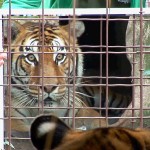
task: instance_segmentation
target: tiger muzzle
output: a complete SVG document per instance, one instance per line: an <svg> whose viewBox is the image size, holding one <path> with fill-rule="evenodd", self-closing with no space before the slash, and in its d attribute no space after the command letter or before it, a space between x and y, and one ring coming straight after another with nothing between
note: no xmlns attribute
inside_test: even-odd
<svg viewBox="0 0 150 150"><path fill-rule="evenodd" d="M45 99L44 100L44 104L43 102L44 106L46 106L51 107L53 103L52 100L53 102L52 98L48 97Z"/></svg>

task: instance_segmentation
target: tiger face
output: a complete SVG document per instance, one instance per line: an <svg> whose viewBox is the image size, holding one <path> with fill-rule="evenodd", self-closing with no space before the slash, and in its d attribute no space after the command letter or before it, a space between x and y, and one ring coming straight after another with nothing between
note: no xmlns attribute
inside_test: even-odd
<svg viewBox="0 0 150 150"><path fill-rule="evenodd" d="M18 22L12 22L12 41L10 49L11 51L11 82L12 86L11 91L11 104L10 104L8 92L7 95L6 105L12 105L11 115L14 117L21 117L25 118L29 117L33 117L41 113L53 113L59 116L65 116L73 114L66 107L73 105L73 88L72 84L73 82L73 76L82 76L83 72L83 57L80 53L81 51L77 44L77 39L74 39L73 33L75 32L78 38L84 31L84 24L81 22L77 22L75 25L75 29L73 29L73 24L62 26L52 23L48 22L44 24L36 22L28 22L21 24ZM12 120L12 128L16 130L23 131L28 131L31 120L29 119L20 119L16 120ZM76 84L80 83L80 78L76 78L75 83ZM82 105L79 101L75 102L76 106L80 106ZM62 109L58 108L60 107L65 107ZM8 113L6 110L6 116ZM69 87L68 84L72 85Z"/></svg>
<svg viewBox="0 0 150 150"><path fill-rule="evenodd" d="M38 150L52 150L50 149L57 150L105 150L150 150L150 130L146 129L132 129L120 127L100 128L90 130L86 131L80 131L74 130L69 127L61 120L57 117L52 115L41 115L36 118L33 122L31 126L30 132L31 140L33 144L36 148Z"/></svg>

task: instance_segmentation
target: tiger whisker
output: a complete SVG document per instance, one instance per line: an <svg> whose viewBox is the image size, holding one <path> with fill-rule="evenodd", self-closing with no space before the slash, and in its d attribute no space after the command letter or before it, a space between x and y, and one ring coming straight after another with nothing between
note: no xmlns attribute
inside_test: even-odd
<svg viewBox="0 0 150 150"><path fill-rule="evenodd" d="M25 104L27 101L27 97L24 98L20 99L18 103L18 104L15 105L18 107L27 106Z"/></svg>
<svg viewBox="0 0 150 150"><path fill-rule="evenodd" d="M79 103L78 107L79 106L83 105L86 106L86 105L80 98L76 97L75 98L75 103L76 101L78 105ZM80 105L80 104L81 104L82 105Z"/></svg>
<svg viewBox="0 0 150 150"><path fill-rule="evenodd" d="M76 84L79 85L85 83L90 83L92 81L89 79L84 80L82 79L80 83Z"/></svg>
<svg viewBox="0 0 150 150"><path fill-rule="evenodd" d="M93 96L87 95L87 94L76 91L76 93L87 97L94 98Z"/></svg>
<svg viewBox="0 0 150 150"><path fill-rule="evenodd" d="M23 96L24 95L26 94L22 93L17 95L13 98L17 99Z"/></svg>
<svg viewBox="0 0 150 150"><path fill-rule="evenodd" d="M66 100L64 96L62 100L62 101L64 105L66 104Z"/></svg>
<svg viewBox="0 0 150 150"><path fill-rule="evenodd" d="M74 102L76 104L74 105L80 107L82 105L86 106L86 105L80 98L75 95L75 99L73 101L73 92L71 90L70 95L71 98L69 100L71 101L69 102ZM66 95L68 99L68 94L66 94ZM67 102L68 104L68 100L65 99ZM71 106L72 106L72 105L71 104Z"/></svg>
<svg viewBox="0 0 150 150"><path fill-rule="evenodd" d="M28 106L31 105L32 106L32 103L31 103L33 100L34 99L35 102L34 103L36 103L36 101L35 100L36 98L33 98L29 100L28 98L29 94L26 94L25 96L24 94L20 95L20 98L17 99L17 101L18 103L16 105L18 107L18 106L24 106L25 107L25 106ZM23 95L24 95L24 96Z"/></svg>
<svg viewBox="0 0 150 150"><path fill-rule="evenodd" d="M27 104L26 102L26 106L30 106L28 105L32 106L33 104L33 107L35 103L36 105L37 99L36 98L32 98L30 101L29 100Z"/></svg>
<svg viewBox="0 0 150 150"><path fill-rule="evenodd" d="M87 94L83 93L79 91L75 91L75 94L79 94L87 97L93 98L95 98ZM73 90L69 89L71 90L68 92L73 93ZM68 93L67 92L67 94L68 94Z"/></svg>

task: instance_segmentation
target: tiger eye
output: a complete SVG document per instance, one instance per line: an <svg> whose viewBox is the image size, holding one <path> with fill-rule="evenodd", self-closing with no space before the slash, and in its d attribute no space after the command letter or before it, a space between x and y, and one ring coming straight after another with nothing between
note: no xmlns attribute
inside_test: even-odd
<svg viewBox="0 0 150 150"><path fill-rule="evenodd" d="M35 58L34 54L28 54L27 56L28 60L32 62L35 61Z"/></svg>
<svg viewBox="0 0 150 150"><path fill-rule="evenodd" d="M57 60L62 60L64 58L64 54L60 54L60 52L57 56Z"/></svg>

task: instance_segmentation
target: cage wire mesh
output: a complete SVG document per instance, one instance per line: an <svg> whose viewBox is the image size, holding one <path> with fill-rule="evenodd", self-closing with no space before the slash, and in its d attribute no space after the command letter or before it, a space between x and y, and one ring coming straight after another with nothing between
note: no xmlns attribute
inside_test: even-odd
<svg viewBox="0 0 150 150"><path fill-rule="evenodd" d="M130 8L130 2L122 1L85 1L73 0L73 9L56 9L14 10L10 8L6 10L1 10L2 19L2 45L8 57L4 67L3 80L1 86L4 90L3 95L4 103L3 107L5 114L2 118L4 121L4 139L9 143L4 146L5 150L15 149L19 150L24 149L35 149L31 146L29 134L30 126L34 118L41 114L48 114L53 113L59 117L71 127L80 130L88 130L93 128L102 127L118 126L135 128L138 127L149 127L150 112L149 91L150 82L149 81L150 69L149 60L150 26L149 9L142 7L142 0L140 8ZM147 8L150 1L146 1Z"/></svg>

